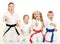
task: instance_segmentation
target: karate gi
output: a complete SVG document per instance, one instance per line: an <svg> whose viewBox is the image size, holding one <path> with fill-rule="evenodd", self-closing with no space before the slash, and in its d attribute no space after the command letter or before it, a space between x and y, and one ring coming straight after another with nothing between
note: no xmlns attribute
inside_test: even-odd
<svg viewBox="0 0 60 44"><path fill-rule="evenodd" d="M28 24L25 24L24 22L22 23L21 24L20 30L21 29L22 29L24 33L25 34L21 34L20 39L21 44L24 42L26 42L23 44L29 44L30 42L29 41L30 35L29 31L33 28L31 28L31 25L28 21Z"/></svg>
<svg viewBox="0 0 60 44"><path fill-rule="evenodd" d="M56 24L54 20L52 21L48 19L45 21L46 30L45 37L45 41L49 42L53 42L54 38L54 35L55 27L54 27L51 25L49 24L52 23ZM43 41L44 41L44 40L43 39Z"/></svg>
<svg viewBox="0 0 60 44"><path fill-rule="evenodd" d="M42 23L39 19L39 21L34 19L32 21L33 28L33 32L30 37L30 41L31 43L36 42L42 42L43 40L43 35L41 27L42 29ZM37 27L35 23L36 23L37 21L38 25Z"/></svg>
<svg viewBox="0 0 60 44"><path fill-rule="evenodd" d="M6 13L5 11L4 16L7 16L9 18L7 19L9 20L5 21L5 18L3 18L5 22L6 23L6 27L3 32L4 32L3 37L3 41L8 42L12 42L10 41L17 42L18 40L18 35L20 35L16 27L16 23L20 20L19 19L18 15L14 12L12 16L11 13L7 12Z"/></svg>

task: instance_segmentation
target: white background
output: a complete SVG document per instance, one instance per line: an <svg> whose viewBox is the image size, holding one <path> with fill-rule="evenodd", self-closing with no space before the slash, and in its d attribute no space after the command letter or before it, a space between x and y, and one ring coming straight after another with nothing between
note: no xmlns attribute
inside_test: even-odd
<svg viewBox="0 0 60 44"><path fill-rule="evenodd" d="M24 14L28 14L30 16L30 20L33 12L33 11L37 10L42 12L42 13L44 20L46 20L46 16L48 11L51 10L53 11L55 16L54 19L56 20L57 24L57 30L58 28L57 35L57 42L59 42L60 38L60 33L59 35L60 31L60 26L59 28L60 24L60 1L58 0L0 0L0 44L2 44L2 34L4 27L4 23L2 19L3 15L3 13L7 11L8 3L10 2L14 2L15 4L15 10L18 14L21 20Z"/></svg>

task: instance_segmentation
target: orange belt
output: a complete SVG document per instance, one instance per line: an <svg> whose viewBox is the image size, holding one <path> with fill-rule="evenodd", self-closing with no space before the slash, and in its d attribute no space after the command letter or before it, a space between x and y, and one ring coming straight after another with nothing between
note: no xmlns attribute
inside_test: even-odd
<svg viewBox="0 0 60 44"><path fill-rule="evenodd" d="M34 29L32 30L36 33L31 34L30 39L30 43L32 44L33 42L31 38L34 36L32 35L34 35L41 32L44 39L45 37L43 34L41 28L40 30L36 30Z"/></svg>

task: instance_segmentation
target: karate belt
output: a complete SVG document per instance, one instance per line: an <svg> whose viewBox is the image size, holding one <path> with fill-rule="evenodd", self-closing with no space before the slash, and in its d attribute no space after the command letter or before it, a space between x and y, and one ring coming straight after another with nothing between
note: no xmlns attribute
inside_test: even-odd
<svg viewBox="0 0 60 44"><path fill-rule="evenodd" d="M5 32L3 35L3 36L13 27L14 27L17 34L20 35L18 31L15 26L16 26L16 24L12 25L7 24L5 25L9 27Z"/></svg>
<svg viewBox="0 0 60 44"><path fill-rule="evenodd" d="M46 40L45 41L46 37L43 41L52 42L53 42L54 33L54 29L50 29L46 28L46 31L45 36L47 32L52 32L51 39L50 41Z"/></svg>
<svg viewBox="0 0 60 44"><path fill-rule="evenodd" d="M40 30L36 30L34 29L32 30L36 33L31 34L30 39L30 43L32 44L33 42L31 38L36 34L40 33L41 32L44 39L44 36L41 29Z"/></svg>

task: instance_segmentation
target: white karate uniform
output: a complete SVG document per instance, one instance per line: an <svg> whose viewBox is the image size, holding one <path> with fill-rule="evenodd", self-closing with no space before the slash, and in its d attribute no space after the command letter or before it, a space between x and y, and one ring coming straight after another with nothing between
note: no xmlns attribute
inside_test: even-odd
<svg viewBox="0 0 60 44"><path fill-rule="evenodd" d="M3 36L3 40L7 42L11 41L16 42L18 39L18 34L16 32L14 27L11 27L9 31ZM6 16L8 17L8 20L6 22L4 17L4 19L5 23L10 25L14 25L15 24L20 20L17 14L14 12L12 16L9 12L5 12L3 17ZM4 28L4 32L5 34L6 30L8 30L9 26L6 26L5 30Z"/></svg>
<svg viewBox="0 0 60 44"><path fill-rule="evenodd" d="M45 21L45 24L46 28L50 29L50 30L55 28L51 25L49 24L52 23L56 24L56 22L54 20L52 21L48 19ZM48 41L52 40L51 39L52 32L47 32L45 36L46 40Z"/></svg>
<svg viewBox="0 0 60 44"><path fill-rule="evenodd" d="M24 33L24 36L22 33L20 36L20 40L21 44L24 42L26 42L23 44L25 44L29 43L27 44L31 43L29 41L30 35L29 31L33 28L31 28L31 23L28 22L28 24L25 24L24 22L22 23L21 24L20 30L21 29L22 29Z"/></svg>
<svg viewBox="0 0 60 44"><path fill-rule="evenodd" d="M40 21L33 19L32 21L33 25L32 23L33 27L33 29L38 30L40 30L42 26L42 22L39 20ZM34 35L33 34L32 41L34 42L38 42L36 41L41 42L42 42L43 38L41 31L40 33L38 33ZM38 26L35 25L36 21L38 24ZM34 30L33 33L35 33Z"/></svg>

